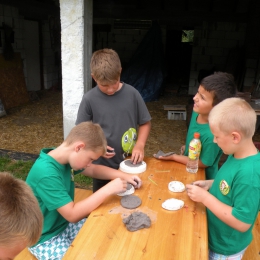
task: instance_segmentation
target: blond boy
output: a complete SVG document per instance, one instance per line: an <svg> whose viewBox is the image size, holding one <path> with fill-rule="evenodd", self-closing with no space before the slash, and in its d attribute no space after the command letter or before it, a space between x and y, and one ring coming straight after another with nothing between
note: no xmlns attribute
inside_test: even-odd
<svg viewBox="0 0 260 260"><path fill-rule="evenodd" d="M230 259L235 260L242 259L244 252L252 240L252 229L260 208L260 155L252 140L254 134L256 122L256 115L253 109L245 100L238 98L228 98L217 105L210 111L209 120L210 128L214 136L214 141L222 149L224 153L229 155L227 160L220 169L214 180L200 181L193 182L194 185L187 185L187 191L188 195L192 200L203 203L207 208L209 243L209 259Z"/></svg>
<svg viewBox="0 0 260 260"><path fill-rule="evenodd" d="M29 248L30 252L35 255L38 259L62 259L63 256L85 221L87 216L103 202L110 195L119 193L126 190L127 182L132 184L138 189L141 185L141 181L139 177L134 175L133 176L104 166L92 164L93 160L97 160L101 156L105 154L107 145L104 134L100 126L91 122L83 122L73 128L63 143L55 149L53 148L46 148L42 150L39 157L36 161L29 173L26 181L31 186L38 201L44 217L44 224L42 233L39 241L33 247ZM87 176L103 179L111 179L109 183L87 198L74 204L74 175L80 173Z"/></svg>

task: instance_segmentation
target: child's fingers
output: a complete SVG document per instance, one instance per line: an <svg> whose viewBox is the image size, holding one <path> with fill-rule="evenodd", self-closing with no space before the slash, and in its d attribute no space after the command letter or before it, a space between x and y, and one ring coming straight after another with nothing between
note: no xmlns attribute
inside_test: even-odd
<svg viewBox="0 0 260 260"><path fill-rule="evenodd" d="M134 182L137 184L133 186L136 188L140 188L142 184L142 182L140 178L136 177L134 177Z"/></svg>

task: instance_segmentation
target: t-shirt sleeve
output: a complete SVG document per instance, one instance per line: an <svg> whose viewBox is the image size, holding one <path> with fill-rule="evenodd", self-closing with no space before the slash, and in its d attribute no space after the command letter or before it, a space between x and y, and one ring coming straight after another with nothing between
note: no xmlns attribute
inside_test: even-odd
<svg viewBox="0 0 260 260"><path fill-rule="evenodd" d="M221 150L217 144L213 142L213 136L212 139L208 138L202 145L202 151L201 149L200 159L203 164L207 166L212 166L216 160L217 156L218 157Z"/></svg>
<svg viewBox="0 0 260 260"><path fill-rule="evenodd" d="M41 179L41 180L37 186L36 190L38 195L41 199L41 200L49 211L54 210L63 206L73 201L65 187L62 181L59 177L52 176L50 177Z"/></svg>
<svg viewBox="0 0 260 260"><path fill-rule="evenodd" d="M136 91L136 99L137 101L139 114L138 119L138 125L141 125L146 123L150 121L151 120L151 116L145 103L142 97L138 91Z"/></svg>
<svg viewBox="0 0 260 260"><path fill-rule="evenodd" d="M253 223L258 213L259 207L260 196L258 182L259 184L259 175L254 175L254 166L247 166L240 170L244 172L241 174L237 173L236 176L237 176L236 180L236 186L233 190L233 195L232 200L234 203L232 211L232 215L241 221L249 224Z"/></svg>

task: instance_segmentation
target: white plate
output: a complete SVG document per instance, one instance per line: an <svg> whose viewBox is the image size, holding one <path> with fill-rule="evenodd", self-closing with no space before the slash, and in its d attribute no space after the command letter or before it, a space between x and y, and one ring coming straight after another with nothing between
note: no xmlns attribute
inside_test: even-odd
<svg viewBox="0 0 260 260"><path fill-rule="evenodd" d="M126 159L128 160L125 160L120 163L120 168L118 169L126 173L133 174L138 174L143 172L146 171L146 163L143 161L140 163L136 165L134 165L132 164L130 159Z"/></svg>
<svg viewBox="0 0 260 260"><path fill-rule="evenodd" d="M168 189L173 192L183 192L185 190L185 186L182 182L178 181L173 181L168 184Z"/></svg>
<svg viewBox="0 0 260 260"><path fill-rule="evenodd" d="M171 210L170 211L181 209L184 205L184 201L172 198L170 199L168 199L162 203L162 207L167 210Z"/></svg>

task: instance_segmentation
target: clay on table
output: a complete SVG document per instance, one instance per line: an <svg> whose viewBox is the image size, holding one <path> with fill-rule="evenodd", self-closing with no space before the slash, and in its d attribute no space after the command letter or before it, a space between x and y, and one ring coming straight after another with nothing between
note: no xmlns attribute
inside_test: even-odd
<svg viewBox="0 0 260 260"><path fill-rule="evenodd" d="M138 197L134 195L128 195L123 197L122 196L121 203L122 207L129 209L133 209L136 208L141 205L141 199Z"/></svg>
<svg viewBox="0 0 260 260"><path fill-rule="evenodd" d="M149 216L144 213L140 212L135 212L133 213L127 217L128 218L123 219L123 223L125 224L127 229L130 231L136 231L140 229L147 228L149 228L151 225L151 220Z"/></svg>

